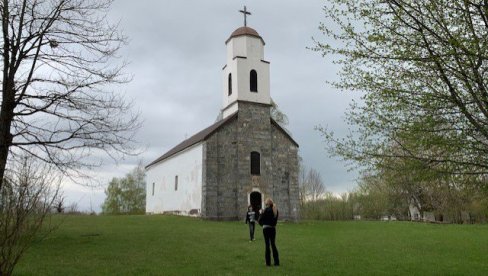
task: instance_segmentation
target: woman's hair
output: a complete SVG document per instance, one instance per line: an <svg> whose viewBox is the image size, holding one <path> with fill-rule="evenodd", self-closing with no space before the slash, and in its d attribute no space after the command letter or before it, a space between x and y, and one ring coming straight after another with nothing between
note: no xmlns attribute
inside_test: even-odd
<svg viewBox="0 0 488 276"><path fill-rule="evenodd" d="M276 217L277 215L277 206L276 206L271 198L267 198L265 201L265 204L272 208L274 216Z"/></svg>

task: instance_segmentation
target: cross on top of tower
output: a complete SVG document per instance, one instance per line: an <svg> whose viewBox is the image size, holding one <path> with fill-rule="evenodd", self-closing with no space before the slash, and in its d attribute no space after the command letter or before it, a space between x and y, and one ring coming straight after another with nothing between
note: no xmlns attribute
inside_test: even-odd
<svg viewBox="0 0 488 276"><path fill-rule="evenodd" d="M239 12L243 13L244 17L244 26L247 26L247 15L251 15L251 13L247 11L246 7L245 5L243 10L239 10Z"/></svg>

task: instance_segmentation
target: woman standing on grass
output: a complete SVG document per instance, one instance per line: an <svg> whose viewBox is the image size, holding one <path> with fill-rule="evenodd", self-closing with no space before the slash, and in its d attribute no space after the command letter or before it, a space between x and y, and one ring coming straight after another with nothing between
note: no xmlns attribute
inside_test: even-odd
<svg viewBox="0 0 488 276"><path fill-rule="evenodd" d="M279 258L278 251L275 244L276 232L276 226L278 218L278 213L277 206L273 202L271 198L267 198L265 201L265 205L266 205L264 210L260 210L260 214L258 222L263 228L263 232L265 243L265 255L266 265L269 266L271 265L271 256L270 244L273 253L274 265L279 267Z"/></svg>

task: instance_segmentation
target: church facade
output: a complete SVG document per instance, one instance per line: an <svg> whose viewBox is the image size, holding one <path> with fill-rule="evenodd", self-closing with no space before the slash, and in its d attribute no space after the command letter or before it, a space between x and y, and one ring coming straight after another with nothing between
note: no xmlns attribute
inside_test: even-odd
<svg viewBox="0 0 488 276"><path fill-rule="evenodd" d="M234 31L226 42L227 50L227 63L223 69L223 104L219 121L182 142L146 166L146 213L173 213L198 216L209 219L226 220L243 219L247 206L251 205L256 209L262 208L265 198L271 197L277 205L282 219L297 220L299 212L298 169L298 144L280 125L271 118L271 104L269 74L270 63L264 59L264 40L254 29L244 26Z"/></svg>

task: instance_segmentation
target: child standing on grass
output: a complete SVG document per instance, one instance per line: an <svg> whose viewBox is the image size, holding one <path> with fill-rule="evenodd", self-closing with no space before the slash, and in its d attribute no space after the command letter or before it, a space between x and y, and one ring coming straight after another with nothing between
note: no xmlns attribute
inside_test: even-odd
<svg viewBox="0 0 488 276"><path fill-rule="evenodd" d="M260 210L260 215L258 220L259 224L263 227L263 232L265 243L265 257L266 265L269 266L271 265L271 254L270 245L273 253L274 264L276 266L280 265L278 252L277 248L275 244L276 232L276 228L278 217L278 213L277 206L273 202L271 198L267 198L265 201L266 208L264 210Z"/></svg>
<svg viewBox="0 0 488 276"><path fill-rule="evenodd" d="M248 210L246 214L246 218L245 223L249 225L250 241L250 242L255 240L254 237L255 225L255 221L256 215L251 205L249 205L248 208Z"/></svg>

